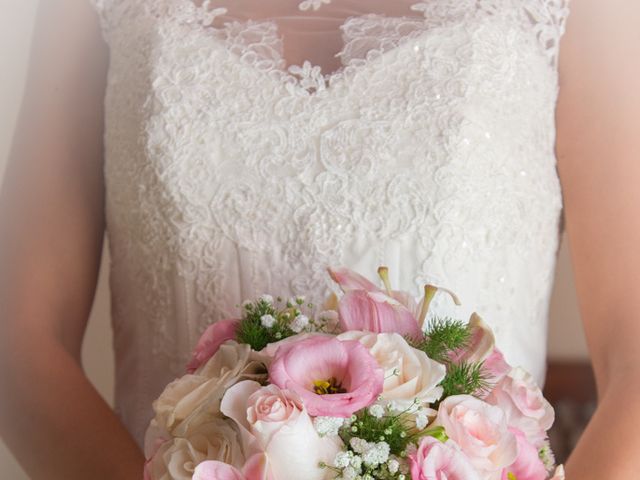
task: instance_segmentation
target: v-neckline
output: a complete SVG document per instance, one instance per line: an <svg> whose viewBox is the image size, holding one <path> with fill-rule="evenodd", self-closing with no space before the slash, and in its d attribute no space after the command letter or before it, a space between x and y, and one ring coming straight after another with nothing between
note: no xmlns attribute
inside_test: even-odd
<svg viewBox="0 0 640 480"><path fill-rule="evenodd" d="M214 34L209 35L212 44L225 51L229 58L255 72L274 81L280 86L292 93L311 98L328 95L330 90L343 79L348 76L355 76L372 66L384 61L387 57L395 55L408 47L412 47L417 51L420 47L419 43L430 31L426 28L427 22L424 16L416 15L392 16L381 13L370 12L358 15L352 15L345 17L338 27L341 31L350 22L365 18L378 19L382 21L386 19L403 19L416 22L419 26L417 30L408 34L395 46L387 50L379 48L373 48L367 51L364 57L356 59L359 63L354 65L349 62L343 64L337 69L328 73L321 73L321 67L306 60L300 65L295 64L289 65L284 68L275 67L271 70L261 70L229 49L223 39ZM222 26L202 25L203 30L210 29L225 34L230 24L236 22L242 25L271 25L273 29L273 36L282 41L279 25L276 20L269 18L264 19L230 20L224 21ZM311 91L302 84L303 77L290 71L293 70L318 74L322 79L323 88ZM194 13L209 14L216 9L228 7L207 7L206 2L199 6L192 0L175 0L188 9L194 9ZM277 57L277 62L285 66L286 60L279 50ZM343 54L347 46L344 37L340 50L335 56ZM276 79L272 73L276 71Z"/></svg>

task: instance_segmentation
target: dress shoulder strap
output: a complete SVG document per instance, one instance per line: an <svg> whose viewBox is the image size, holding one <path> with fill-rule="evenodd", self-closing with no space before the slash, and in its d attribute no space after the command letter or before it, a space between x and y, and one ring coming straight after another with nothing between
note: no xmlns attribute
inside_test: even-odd
<svg viewBox="0 0 640 480"><path fill-rule="evenodd" d="M527 0L523 2L525 15L529 18L533 25L535 33L541 46L547 55L551 64L557 68L560 41L565 31L566 22L569 15L569 4L570 0Z"/></svg>
<svg viewBox="0 0 640 480"><path fill-rule="evenodd" d="M98 16L102 31L103 38L109 43L115 29L124 25L133 22L142 17L147 16L154 10L153 6L158 0L149 1L145 0L87 0L94 8Z"/></svg>

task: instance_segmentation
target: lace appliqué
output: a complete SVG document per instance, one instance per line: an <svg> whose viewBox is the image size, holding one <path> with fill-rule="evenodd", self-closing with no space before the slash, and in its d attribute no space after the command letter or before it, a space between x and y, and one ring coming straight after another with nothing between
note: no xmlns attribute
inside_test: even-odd
<svg viewBox="0 0 640 480"><path fill-rule="evenodd" d="M298 8L302 11L306 11L310 9L316 10L320 9L322 5L326 5L330 4L332 0L304 0L299 4Z"/></svg>
<svg viewBox="0 0 640 480"><path fill-rule="evenodd" d="M342 71L324 77L311 62L286 69L277 24L267 21L225 22L223 27L213 26L223 13L210 2L197 8L190 0L90 0L96 2L112 51L106 105L105 148L106 213L111 257L111 279L117 365L116 402L128 427L140 442L151 412L150 404L168 382L181 372L198 335L210 322L235 316L239 302L258 293L305 294L318 306L334 288L323 268L342 263L370 276L381 263L390 267L392 285L418 296L424 283L447 285L490 323L509 360L527 367L540 379L544 369L545 326L562 205L554 154L554 112L558 76L552 65L566 13L563 0L434 0L417 4L417 16L397 18L369 15L347 19L343 27Z"/></svg>
<svg viewBox="0 0 640 480"><path fill-rule="evenodd" d="M299 77L299 84L306 92L321 92L326 90L326 82L321 70L321 66L314 66L308 61L304 61L302 66L295 65L291 65L288 69L289 72Z"/></svg>

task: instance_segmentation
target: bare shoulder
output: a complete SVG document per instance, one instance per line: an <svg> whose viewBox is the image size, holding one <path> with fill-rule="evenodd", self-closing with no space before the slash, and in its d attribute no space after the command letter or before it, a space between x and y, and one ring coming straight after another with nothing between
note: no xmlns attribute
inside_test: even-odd
<svg viewBox="0 0 640 480"><path fill-rule="evenodd" d="M7 347L18 345L29 336L54 331L69 349L78 355L85 324L91 308L99 266L104 232L103 179L103 105L108 64L108 48L102 37L97 13L89 0L40 0L33 32L26 84L6 170L0 192L0 303L3 307L0 324L0 337L11 343Z"/></svg>
<svg viewBox="0 0 640 480"><path fill-rule="evenodd" d="M569 241L581 311L596 371L603 383L608 381L608 373L614 363L640 360L640 355L632 344L624 345L626 338L636 338L640 331L637 313L640 309L640 296L629 294L629 289L640 280L640 257L637 253L637 246L640 242L640 97L640 2L633 0L572 0L566 33L561 42L560 55L560 90L557 108L557 146L558 170L561 180Z"/></svg>

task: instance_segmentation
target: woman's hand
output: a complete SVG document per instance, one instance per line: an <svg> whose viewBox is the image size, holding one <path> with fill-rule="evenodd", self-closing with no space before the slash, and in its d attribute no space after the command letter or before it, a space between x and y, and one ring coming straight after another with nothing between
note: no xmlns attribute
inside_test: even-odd
<svg viewBox="0 0 640 480"><path fill-rule="evenodd" d="M560 95L557 112L558 128L557 148L559 173L562 182L567 229L580 307L598 386L599 407L567 465L567 479L572 480L625 480L637 477L640 469L640 298L640 116L640 4L637 0L574 0L560 52Z"/></svg>
<svg viewBox="0 0 640 480"><path fill-rule="evenodd" d="M102 154L103 104L108 54L100 33L97 17L88 0L42 0L35 26L28 82L10 158L0 196L0 433L31 479L96 479L141 480L144 458L138 447L116 416L87 379L81 368L81 344L93 300L100 262L104 231L104 195Z"/></svg>

